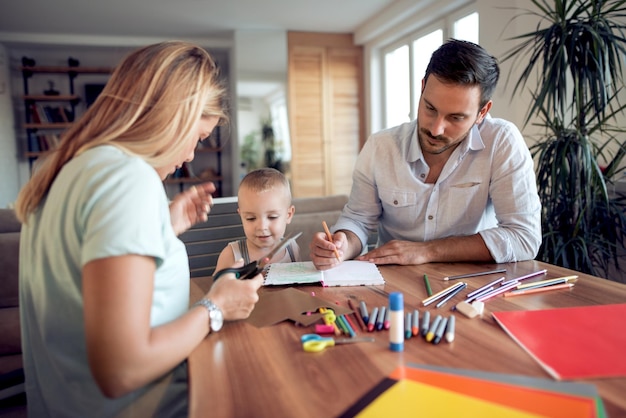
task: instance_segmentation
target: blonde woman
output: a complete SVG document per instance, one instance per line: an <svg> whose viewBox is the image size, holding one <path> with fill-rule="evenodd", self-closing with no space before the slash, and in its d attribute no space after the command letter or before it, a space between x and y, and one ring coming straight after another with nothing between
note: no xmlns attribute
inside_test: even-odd
<svg viewBox="0 0 626 418"><path fill-rule="evenodd" d="M18 196L16 211L22 225L20 256L20 308L29 416L187 416L186 358L209 333L218 331L222 321L247 318L256 303L262 276L241 282L231 275L217 281L206 296L189 310L189 274L187 253L177 236L197 222L206 221L212 202L213 184L207 183L180 194L169 205L161 180L192 158L198 141L207 138L216 125L226 120L224 88L219 83L217 66L205 49L183 42L165 42L140 48L127 56L116 69L99 98L66 134L57 150L49 155Z"/></svg>

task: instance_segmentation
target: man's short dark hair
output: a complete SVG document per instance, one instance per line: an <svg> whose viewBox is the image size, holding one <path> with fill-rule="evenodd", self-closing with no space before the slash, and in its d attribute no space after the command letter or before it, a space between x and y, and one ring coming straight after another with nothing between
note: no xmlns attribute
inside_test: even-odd
<svg viewBox="0 0 626 418"><path fill-rule="evenodd" d="M481 108L491 99L497 84L500 72L497 59L489 54L484 48L472 42L450 39L437 49L432 55L426 70L425 77L426 83L431 73L444 83L462 84L470 86L477 85L481 88Z"/></svg>

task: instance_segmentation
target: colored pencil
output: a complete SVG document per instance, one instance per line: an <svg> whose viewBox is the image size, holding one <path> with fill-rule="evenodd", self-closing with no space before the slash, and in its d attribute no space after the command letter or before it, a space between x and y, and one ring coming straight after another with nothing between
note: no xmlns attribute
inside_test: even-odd
<svg viewBox="0 0 626 418"><path fill-rule="evenodd" d="M323 227L325 232L327 236L327 238L332 244L333 240L332 235L325 221L322 221ZM340 257L338 252L336 248L335 247L334 252L337 259L338 260L340 260Z"/></svg>
<svg viewBox="0 0 626 418"><path fill-rule="evenodd" d="M477 298L476 297L476 301L483 302L495 296L496 296L516 287L519 283L517 282L513 282L509 284L508 285L499 287L492 291Z"/></svg>
<svg viewBox="0 0 626 418"><path fill-rule="evenodd" d="M465 289L467 287L467 283L463 282L462 281L463 285L458 287L458 288L451 292L443 299L438 303L437 302L436 308L438 308L442 306L446 303L457 294L461 291Z"/></svg>
<svg viewBox="0 0 626 418"><path fill-rule="evenodd" d="M496 270L486 271L474 273L465 274L453 276L445 277L443 279L444 281L460 279L465 278L491 274L500 273L506 272L506 269L498 269Z"/></svg>
<svg viewBox="0 0 626 418"><path fill-rule="evenodd" d="M463 286L464 282L459 282L455 284L446 288L439 292L427 298L422 301L423 306L426 306L434 301L446 296L448 294L453 291L457 289L458 287Z"/></svg>
<svg viewBox="0 0 626 418"><path fill-rule="evenodd" d="M428 277L425 273L424 276L423 275L425 285L427 292L427 294L429 297L432 296L432 291Z"/></svg>
<svg viewBox="0 0 626 418"><path fill-rule="evenodd" d="M517 287L519 290L552 285L556 284L567 283L578 278L577 274L576 275L568 276L556 278L522 284Z"/></svg>
<svg viewBox="0 0 626 418"><path fill-rule="evenodd" d="M363 318L361 317L360 310L356 309L354 305L350 299L348 299L348 303L349 307L353 310L353 313L362 331L367 331L367 327L365 323Z"/></svg>
<svg viewBox="0 0 626 418"><path fill-rule="evenodd" d="M510 291L504 293L504 296L507 297L522 295L537 293L555 290L562 289L571 288L575 285L572 283L564 283L560 284L552 285L542 287Z"/></svg>
<svg viewBox="0 0 626 418"><path fill-rule="evenodd" d="M545 274L548 273L546 269L538 271L517 278L511 279L502 283L501 285L503 286L515 281L521 282L523 280Z"/></svg>

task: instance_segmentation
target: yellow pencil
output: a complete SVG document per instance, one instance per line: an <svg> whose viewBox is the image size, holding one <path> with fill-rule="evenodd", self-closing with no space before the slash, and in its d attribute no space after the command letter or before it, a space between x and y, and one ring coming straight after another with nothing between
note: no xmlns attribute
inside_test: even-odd
<svg viewBox="0 0 626 418"><path fill-rule="evenodd" d="M455 289L464 285L464 282L459 282L442 290L423 300L422 301L423 306L427 306L427 305L444 296Z"/></svg>
<svg viewBox="0 0 626 418"><path fill-rule="evenodd" d="M536 288L517 290L512 291L504 293L504 297L509 297L513 296L531 294L560 289L572 288L574 285L574 283L564 283L560 284L552 285Z"/></svg>
<svg viewBox="0 0 626 418"><path fill-rule="evenodd" d="M332 235L325 221L322 221L323 227L327 236L327 238L332 244L333 240ZM336 248L335 247L334 252L337 259L337 260L341 261L340 258L339 254Z"/></svg>
<svg viewBox="0 0 626 418"><path fill-rule="evenodd" d="M518 290L536 287L537 286L544 286L549 285L555 283L563 283L563 282L567 283L575 280L579 277L576 275L571 275L573 276L568 276L532 282L525 283L518 286L517 287Z"/></svg>

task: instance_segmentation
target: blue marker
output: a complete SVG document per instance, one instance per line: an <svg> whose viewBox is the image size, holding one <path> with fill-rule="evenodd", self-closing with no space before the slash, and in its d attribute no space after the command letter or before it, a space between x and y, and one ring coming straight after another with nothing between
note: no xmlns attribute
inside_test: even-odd
<svg viewBox="0 0 626 418"><path fill-rule="evenodd" d="M369 332L371 332L375 330L376 325L376 321L378 312L378 308L376 307L374 307L370 316L369 317L368 325L367 327Z"/></svg>
<svg viewBox="0 0 626 418"><path fill-rule="evenodd" d="M376 322L376 330L382 330L384 325L385 314L386 310L387 310L385 306L381 306L378 312L378 316Z"/></svg>
<svg viewBox="0 0 626 418"><path fill-rule="evenodd" d="M363 318L364 323L368 324L369 316L368 311L366 305L364 301L360 301L359 304L361 314L362 320Z"/></svg>

